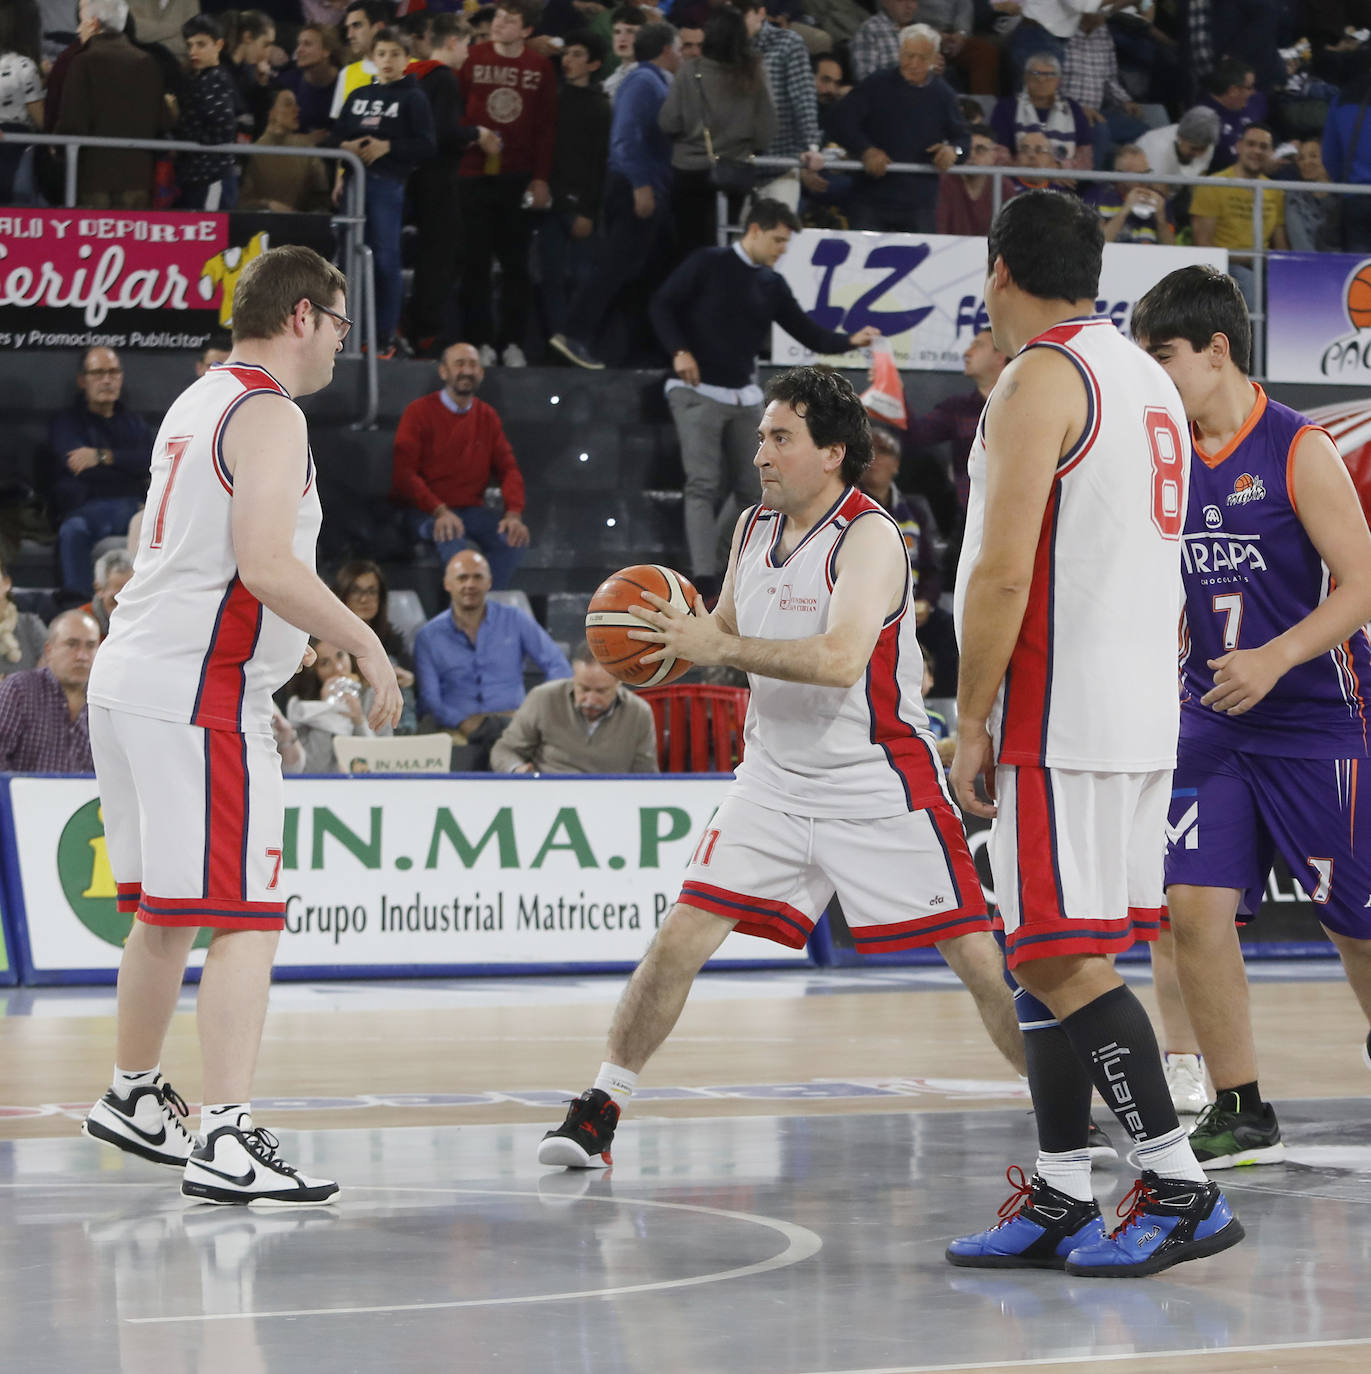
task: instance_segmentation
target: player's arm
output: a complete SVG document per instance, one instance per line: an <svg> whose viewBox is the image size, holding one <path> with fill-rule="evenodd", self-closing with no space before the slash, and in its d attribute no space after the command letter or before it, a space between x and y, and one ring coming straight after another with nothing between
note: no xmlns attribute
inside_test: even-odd
<svg viewBox="0 0 1371 1374"><path fill-rule="evenodd" d="M993 749L988 720L1019 635L1031 585L1043 518L1060 459L1084 429L1086 405L1084 387L1073 364L1054 350L1041 348L1027 351L1008 366L992 394L985 417L987 457L984 530L979 554L967 582L960 650L957 750L949 776L957 802L977 815L994 816L994 809L975 797L975 779L981 775L993 800Z"/></svg>
<svg viewBox="0 0 1371 1374"><path fill-rule="evenodd" d="M239 406L224 431L222 454L233 477L231 532L239 576L245 587L266 607L299 629L346 649L375 693L369 720L373 728L399 723L402 701L394 671L375 632L351 612L293 551L294 530L306 474L307 432L303 414L287 399L266 392Z"/></svg>
<svg viewBox="0 0 1371 1374"><path fill-rule="evenodd" d="M1280 635L1255 649L1234 651L1208 662L1215 671L1215 687L1202 698L1202 704L1231 715L1240 715L1261 701L1285 673L1343 643L1371 619L1371 536L1353 482L1331 439L1320 430L1308 429L1296 441L1290 473L1291 500L1301 524L1329 570L1333 586L1327 598L1308 615Z"/></svg>
<svg viewBox="0 0 1371 1374"><path fill-rule="evenodd" d="M826 630L821 634L790 640L741 637L726 632L714 617L686 615L658 597L646 594L657 610L630 609L646 622L643 630L629 630L629 637L660 643L664 649L642 656L647 663L671 653L705 665L721 665L768 677L814 685L845 688L854 685L865 673L886 616L898 607L908 575L908 560L903 540L891 522L872 516L856 520L844 534L839 550Z"/></svg>

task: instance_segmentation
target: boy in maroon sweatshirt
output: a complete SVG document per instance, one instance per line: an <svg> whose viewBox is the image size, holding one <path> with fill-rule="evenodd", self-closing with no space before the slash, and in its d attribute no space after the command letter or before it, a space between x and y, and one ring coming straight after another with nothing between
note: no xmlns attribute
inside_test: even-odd
<svg viewBox="0 0 1371 1374"><path fill-rule="evenodd" d="M551 205L549 182L555 145L557 105L556 74L552 64L525 45L541 12L541 0L498 0L489 43L475 44L459 75L468 124L493 129L502 143L494 156L473 145L459 168L459 194L465 238L459 298L465 335L478 345L485 364L499 360L512 367L526 364L521 345L526 335L531 297L529 254L532 229L524 197L533 211L544 211ZM491 259L499 258L502 275L501 309L498 327L491 318Z"/></svg>

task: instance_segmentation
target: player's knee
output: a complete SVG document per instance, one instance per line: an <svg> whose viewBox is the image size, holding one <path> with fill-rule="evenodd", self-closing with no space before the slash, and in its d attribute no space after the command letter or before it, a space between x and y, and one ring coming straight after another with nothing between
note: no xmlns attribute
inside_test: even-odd
<svg viewBox="0 0 1371 1374"><path fill-rule="evenodd" d="M668 914L653 943L654 956L683 966L692 963L697 967L701 966L719 946L737 922L678 901Z"/></svg>

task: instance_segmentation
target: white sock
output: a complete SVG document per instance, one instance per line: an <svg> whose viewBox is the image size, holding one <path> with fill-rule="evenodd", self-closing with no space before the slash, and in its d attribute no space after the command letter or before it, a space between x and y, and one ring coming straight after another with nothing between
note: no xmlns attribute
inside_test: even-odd
<svg viewBox="0 0 1371 1374"><path fill-rule="evenodd" d="M601 1066L593 1085L594 1088L606 1092L622 1108L632 1094L638 1078L637 1074L621 1067L605 1061Z"/></svg>
<svg viewBox="0 0 1371 1374"><path fill-rule="evenodd" d="M228 1125L243 1131L251 1129L250 1103L234 1103L230 1104L202 1105L200 1120L200 1135L206 1138L215 1129Z"/></svg>
<svg viewBox="0 0 1371 1374"><path fill-rule="evenodd" d="M122 1098L127 1098L135 1088L155 1084L160 1075L160 1065L155 1065L150 1069L142 1071L125 1071L116 1066L113 1073L112 1086L114 1092Z"/></svg>
<svg viewBox="0 0 1371 1374"><path fill-rule="evenodd" d="M1035 1171L1042 1180L1050 1186L1078 1201L1087 1202L1092 1200L1093 1194L1091 1183L1091 1163L1088 1149L1083 1149L1054 1153L1039 1151Z"/></svg>
<svg viewBox="0 0 1371 1374"><path fill-rule="evenodd" d="M1185 1179L1203 1183L1208 1179L1195 1156L1184 1127L1179 1126L1174 1130L1154 1139L1138 1142L1134 1148L1134 1154L1140 1171L1152 1170L1161 1177Z"/></svg>

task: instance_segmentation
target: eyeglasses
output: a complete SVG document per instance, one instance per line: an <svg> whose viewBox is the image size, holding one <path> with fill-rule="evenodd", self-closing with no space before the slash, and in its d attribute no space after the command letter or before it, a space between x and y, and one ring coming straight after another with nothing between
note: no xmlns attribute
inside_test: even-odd
<svg viewBox="0 0 1371 1374"><path fill-rule="evenodd" d="M84 369L82 374L88 377L98 379L109 379L119 377L123 375L122 368L116 367L115 368L95 369Z"/></svg>
<svg viewBox="0 0 1371 1374"><path fill-rule="evenodd" d="M1056 77L1060 74L1056 70L1030 69L1026 69L1026 75L1030 78L1036 78L1043 79Z"/></svg>
<svg viewBox="0 0 1371 1374"><path fill-rule="evenodd" d="M348 593L348 599L379 599L380 593L379 587L369 586L353 586Z"/></svg>
<svg viewBox="0 0 1371 1374"><path fill-rule="evenodd" d="M312 308L327 315L337 322L340 327L338 331L338 337L340 342L346 338L353 324L352 320L345 315L317 302L310 301Z"/></svg>

